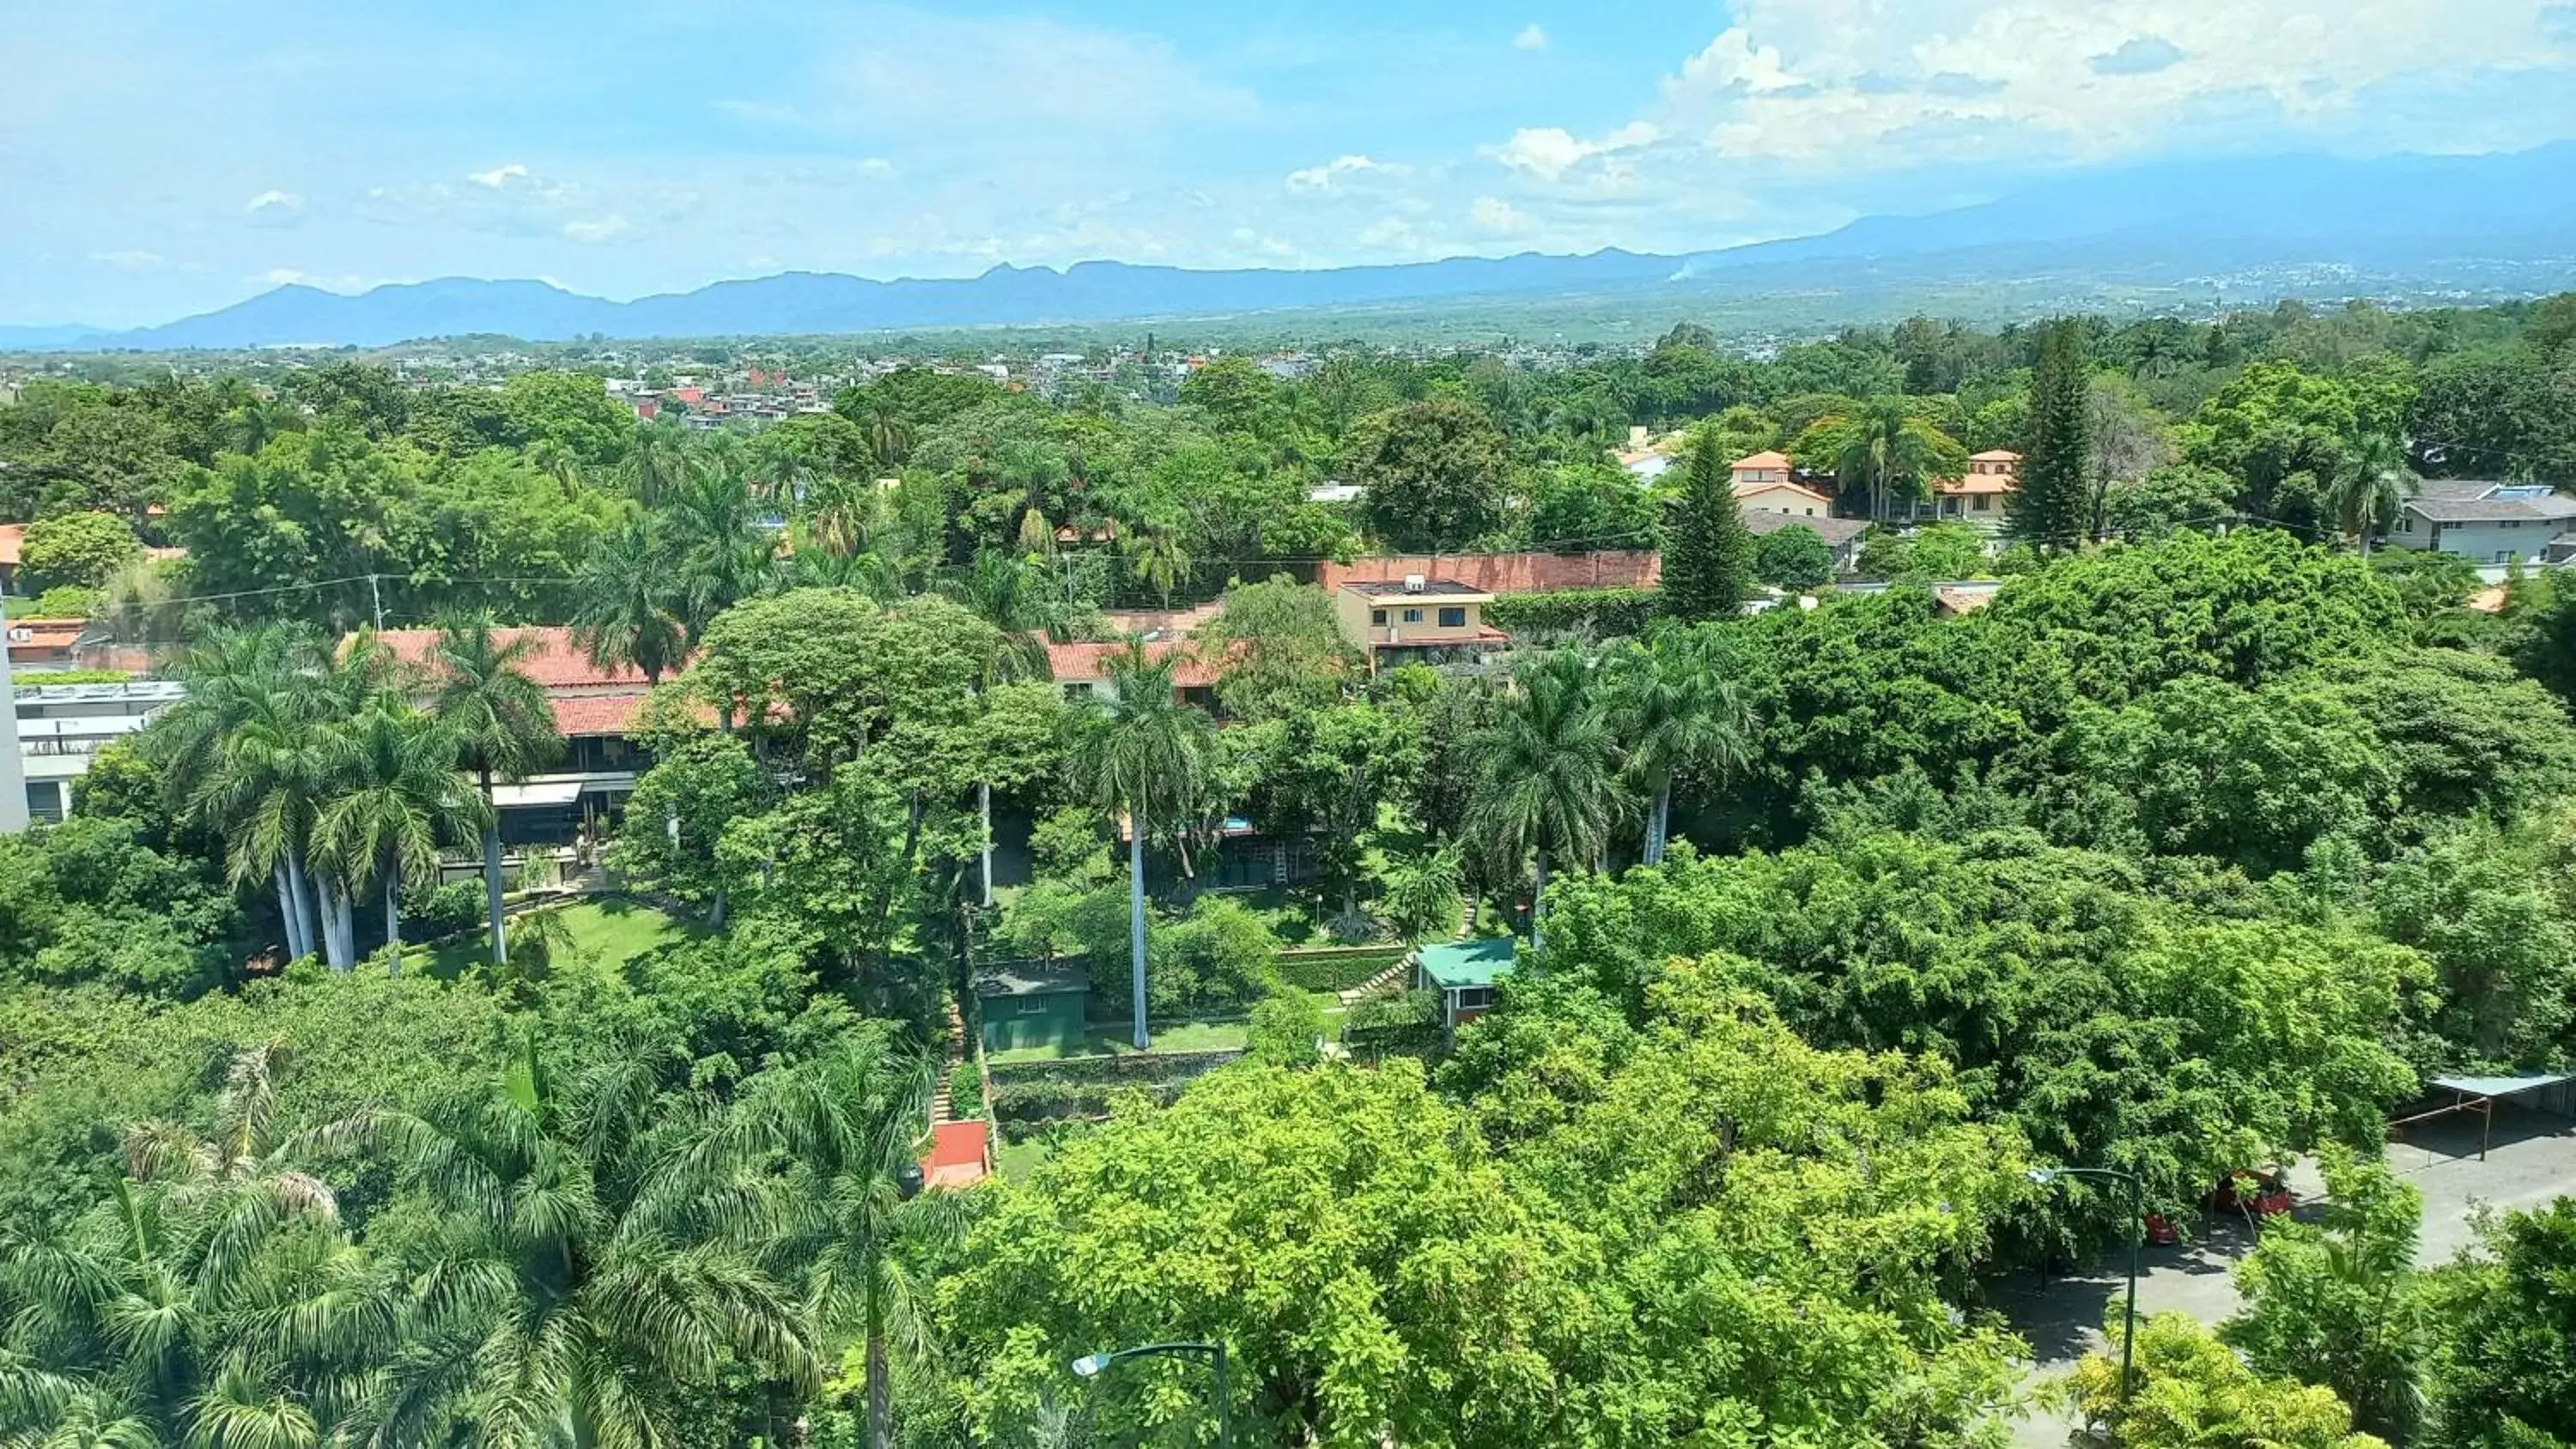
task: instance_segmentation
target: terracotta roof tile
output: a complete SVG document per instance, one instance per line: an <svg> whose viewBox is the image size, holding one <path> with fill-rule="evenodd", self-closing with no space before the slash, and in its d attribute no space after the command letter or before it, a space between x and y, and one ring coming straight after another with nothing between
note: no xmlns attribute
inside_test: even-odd
<svg viewBox="0 0 2576 1449"><path fill-rule="evenodd" d="M612 686L643 687L648 683L641 672L632 668L605 670L591 661L574 643L571 629L559 626L498 628L494 632L497 641L508 644L524 636L535 636L537 644L521 666L536 683L550 690ZM398 629L382 632L377 638L405 663L426 666L436 647L440 632L434 629Z"/></svg>
<svg viewBox="0 0 2576 1449"><path fill-rule="evenodd" d="M1737 460L1730 465L1732 470L1785 470L1791 467L1791 460L1785 455L1777 451L1764 451Z"/></svg>
<svg viewBox="0 0 2576 1449"><path fill-rule="evenodd" d="M1579 589L1652 587L1660 581L1660 554L1652 551L1600 551L1580 554L1531 553L1371 556L1346 564L1326 562L1318 567L1317 583L1329 594L1352 582L1399 582L1410 574L1450 580L1493 595L1545 593Z"/></svg>

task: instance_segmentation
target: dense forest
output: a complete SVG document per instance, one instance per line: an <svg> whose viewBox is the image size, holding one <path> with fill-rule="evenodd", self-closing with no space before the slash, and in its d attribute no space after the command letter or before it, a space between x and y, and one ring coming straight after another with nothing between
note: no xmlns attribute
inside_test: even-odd
<svg viewBox="0 0 2576 1449"><path fill-rule="evenodd" d="M2576 596L2539 570L2488 600L2457 561L2361 549L2411 475L2576 479L2576 298L2472 312L2346 312L1982 332L1919 321L1743 360L1686 325L1648 353L1551 372L1341 353L1299 380L1220 358L1162 406L1102 395L1033 399L971 377L906 370L756 434L639 425L590 378L532 371L496 391L407 388L364 366L318 367L272 397L231 381L29 386L0 415L0 508L29 521L23 567L49 602L161 642L190 694L85 776L73 818L0 846L0 1443L1210 1445L1205 1366L1157 1358L1077 1377L1076 1356L1171 1339L1224 1343L1238 1444L1959 1447L1994 1443L2028 1386L1991 1292L2002 1274L2094 1258L2139 1228L2118 1195L2034 1169L2113 1168L2179 1223L2229 1174L2320 1152L2337 1187L2322 1221L2267 1231L2228 1324L2147 1323L2128 1393L2108 1360L2045 1388L2123 1447L2543 1449L2576 1443L2576 1199L2492 1221L2474 1258L2417 1269L2413 1190L2376 1160L2386 1121L2434 1074L2576 1065ZM548 910L497 921L479 889L426 886L438 860L489 849L490 782L541 764L554 728L492 624L551 623L658 685L635 735L651 756L608 858L659 934L613 951ZM1369 671L1286 565L1374 549L1664 547L1663 593L1569 611L1488 672ZM1002 956L1083 962L1101 1008L1142 1025L1239 1024L1243 1058L1181 1085L1108 1054L993 1090L1014 1155L995 1182L914 1196L907 1170L973 966ZM1742 616L1756 582L1814 566L1744 538L1722 461L1767 446L1895 500L1991 446L2032 460L2000 558L1942 528L1873 534L1864 565L1898 586ZM1526 942L1490 1013L1450 1037L1419 993L1339 1005L1302 946L1505 932ZM1067 702L1032 641L1107 638L1110 608L1220 599L1184 653L1126 650L1108 703ZM1197 872L1235 827L1304 844L1313 881L1245 897L1198 889ZM1033 820L1034 882L984 906L976 878L986 793ZM1649 488L1611 459L1632 425L1688 430L1684 463ZM396 662L364 625L441 624L426 666ZM1910 580L2005 575L1965 618ZM1189 654L1216 666L1219 722L1174 689Z"/></svg>

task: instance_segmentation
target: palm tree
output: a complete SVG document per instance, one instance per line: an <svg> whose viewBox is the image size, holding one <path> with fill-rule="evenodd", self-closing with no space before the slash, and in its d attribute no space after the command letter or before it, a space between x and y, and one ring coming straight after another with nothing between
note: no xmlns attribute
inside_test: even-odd
<svg viewBox="0 0 2576 1449"><path fill-rule="evenodd" d="M370 1367L395 1349L405 1313L398 1283L373 1268L339 1230L336 1198L327 1184L286 1164L296 1146L276 1137L270 1053L257 1047L232 1059L210 1137L170 1124L140 1123L127 1136L127 1170L107 1204L49 1239L16 1243L0 1268L7 1341L0 1365L0 1440L15 1443L313 1445L352 1422L366 1397Z"/></svg>
<svg viewBox="0 0 2576 1449"><path fill-rule="evenodd" d="M1579 649L1565 648L1518 672L1515 687L1486 742L1486 770L1471 816L1478 830L1505 844L1514 856L1528 851L1536 861L1531 945L1541 947L1550 854L1580 863L1594 860L1604 848L1619 797L1613 767L1613 742L1586 658Z"/></svg>
<svg viewBox="0 0 2576 1449"><path fill-rule="evenodd" d="M986 661L987 685L1028 678L1043 678L1046 673L1046 634L1062 616L1043 569L1021 558L992 549L980 550L966 575L943 581L942 592L977 614L1001 633L1004 649Z"/></svg>
<svg viewBox="0 0 2576 1449"><path fill-rule="evenodd" d="M881 467L892 468L900 466L908 456L914 440L914 429L904 415L899 398L881 388L871 387L860 391L860 415L856 420L866 433L871 450Z"/></svg>
<svg viewBox="0 0 2576 1449"><path fill-rule="evenodd" d="M605 669L636 668L653 684L687 659L686 597L673 569L669 548L658 520L650 515L637 519L596 546L576 581L572 621L575 643L595 663Z"/></svg>
<svg viewBox="0 0 2576 1449"><path fill-rule="evenodd" d="M540 1060L531 1034L502 1078L477 1099L430 1117L371 1108L322 1131L324 1146L384 1154L402 1188L433 1216L418 1244L414 1284L423 1319L410 1350L386 1364L373 1412L376 1443L444 1443L469 1429L478 1443L589 1446L675 1443L683 1404L710 1391L731 1362L804 1386L816 1380L816 1353L801 1312L728 1229L745 1222L761 1231L773 1216L758 1185L710 1167L698 1124L658 1108L664 1083L640 1053L610 1055L559 1083Z"/></svg>
<svg viewBox="0 0 2576 1449"><path fill-rule="evenodd" d="M461 748L461 756L475 772L485 806L479 823L491 951L496 965L508 962L495 778L518 781L559 757L563 745L549 701L525 666L538 647L538 636L527 632L503 642L486 615L443 624L431 659L437 690L432 712Z"/></svg>
<svg viewBox="0 0 2576 1449"><path fill-rule="evenodd" d="M2408 450L2401 439L2387 433L2369 433L2358 438L2342 464L2327 477L2322 504L2347 534L2355 535L2361 555L2369 556L2372 534L2392 521L2421 481L2412 469Z"/></svg>
<svg viewBox="0 0 2576 1449"><path fill-rule="evenodd" d="M674 553L674 573L689 641L694 646L714 617L737 602L761 592L777 579L779 568L776 534L761 524L759 509L737 455L712 455L697 469L664 509L664 537Z"/></svg>
<svg viewBox="0 0 2576 1449"><path fill-rule="evenodd" d="M901 1183L926 1122L934 1071L927 1056L896 1047L883 1033L858 1035L833 1055L809 1064L761 1074L728 1126L749 1167L786 1172L784 1200L797 1208L776 1248L778 1256L804 1266L811 1304L826 1327L846 1326L863 1344L870 1449L892 1449L891 1384L897 1358L916 1369L928 1359L929 1341L923 1310L926 1294L895 1250L906 1233L949 1228L955 1200L944 1194L906 1201Z"/></svg>
<svg viewBox="0 0 2576 1449"><path fill-rule="evenodd" d="M247 805L247 796L213 790L233 734L255 719L271 720L279 729L302 708L301 698L322 661L320 641L307 630L280 623L252 629L218 628L203 635L181 656L176 671L188 686L184 700L159 716L145 738L160 766L174 812L233 843L242 822L221 812ZM302 957L318 951L310 933L310 916L290 854L268 854L264 860L275 887L289 956Z"/></svg>
<svg viewBox="0 0 2576 1449"><path fill-rule="evenodd" d="M435 876L440 836L458 837L479 830L495 845L490 796L472 791L457 772L462 740L458 728L439 717L423 714L398 697L382 696L346 728L347 776L337 795L318 813L315 829L317 854L353 890L372 884L381 888L387 943L398 971L402 944L399 900L405 876ZM487 869L497 865L496 850L487 856Z"/></svg>
<svg viewBox="0 0 2576 1449"><path fill-rule="evenodd" d="M1163 604L1168 607L1173 592L1190 574L1194 562L1178 530L1166 527L1140 528L1127 530L1121 537L1120 548L1133 560L1137 582L1155 591Z"/></svg>
<svg viewBox="0 0 2576 1449"><path fill-rule="evenodd" d="M1104 812L1127 818L1130 849L1131 986L1133 993L1133 1043L1139 1051L1148 1047L1144 870L1144 842L1154 828L1181 829L1200 814L1215 761L1214 727L1204 713L1179 701L1173 684L1179 655L1169 652L1158 660L1138 641L1110 664L1111 696L1105 708L1079 722L1066 763L1077 789L1089 795Z"/></svg>
<svg viewBox="0 0 2576 1449"><path fill-rule="evenodd" d="M815 544L838 557L850 558L872 549L885 521L886 507L882 492L872 480L853 478L826 472L817 477L805 493L802 510L810 537Z"/></svg>
<svg viewBox="0 0 2576 1449"><path fill-rule="evenodd" d="M1864 487L1871 497L1871 518L1883 517L1891 493L1911 500L1921 498L1929 481L1964 465L1964 449L1936 428L1912 414L1901 397L1871 398L1847 416L1834 422L1826 436L1826 448L1842 488Z"/></svg>
<svg viewBox="0 0 2576 1449"><path fill-rule="evenodd" d="M674 422L640 422L633 433L620 475L632 497L647 510L659 507L664 499L679 488L687 470L688 438L685 430Z"/></svg>
<svg viewBox="0 0 2576 1449"><path fill-rule="evenodd" d="M186 804L186 817L222 832L227 844L227 863L234 881L245 885L264 876L285 881L291 951L300 956L314 953L318 942L310 922L319 919L318 948L335 969L348 969L326 884L315 880L309 870L313 827L321 805L331 794L341 750L304 690L281 689L224 736L214 763L199 779Z"/></svg>
<svg viewBox="0 0 2576 1449"><path fill-rule="evenodd" d="M1622 743L1627 775L1648 796L1649 804L1642 858L1647 865L1661 864L1668 838L1672 784L1677 774L1707 772L1725 776L1747 765L1753 720L1739 690L1695 633L1679 629L1665 629L1613 651L1604 663L1609 720L1614 737Z"/></svg>

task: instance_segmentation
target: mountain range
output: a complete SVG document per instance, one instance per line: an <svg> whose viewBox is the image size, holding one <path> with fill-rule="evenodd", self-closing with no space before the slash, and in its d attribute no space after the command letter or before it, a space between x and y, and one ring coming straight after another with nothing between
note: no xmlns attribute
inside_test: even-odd
<svg viewBox="0 0 2576 1449"><path fill-rule="evenodd" d="M492 334L535 340L808 334L1079 324L1571 296L1675 301L1842 289L2028 285L2258 288L2293 272L2342 281L2351 296L2443 288L2492 295L2576 287L2576 142L2517 153L2353 159L2300 156L2169 162L2059 176L1986 203L1923 216L1868 216L1827 234L1682 255L1597 252L1306 270L1195 270L1094 260L1062 269L999 266L975 278L880 280L802 271L616 302L529 280L440 279L343 295L291 284L204 315L131 331L0 327L0 350L221 349L291 345L378 346L445 336Z"/></svg>

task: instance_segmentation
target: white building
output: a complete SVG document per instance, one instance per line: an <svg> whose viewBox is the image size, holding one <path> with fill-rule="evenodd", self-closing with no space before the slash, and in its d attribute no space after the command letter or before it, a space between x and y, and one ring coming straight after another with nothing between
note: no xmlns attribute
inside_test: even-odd
<svg viewBox="0 0 2576 1449"><path fill-rule="evenodd" d="M18 745L27 814L36 821L58 821L70 813L73 782L87 772L97 752L116 740L140 730L156 712L184 698L184 686L176 681L135 681L112 683L54 685L21 682L15 689ZM23 677L40 681L40 674Z"/></svg>

